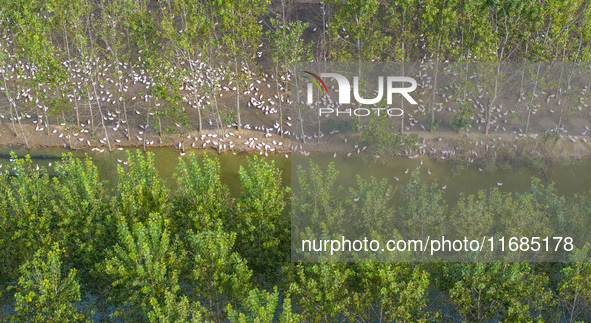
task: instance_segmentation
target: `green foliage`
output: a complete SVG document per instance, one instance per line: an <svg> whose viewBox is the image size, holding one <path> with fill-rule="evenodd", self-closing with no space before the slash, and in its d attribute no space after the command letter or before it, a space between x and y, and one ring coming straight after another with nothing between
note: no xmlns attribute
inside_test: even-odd
<svg viewBox="0 0 591 323"><path fill-rule="evenodd" d="M118 224L118 238L116 246L107 256L104 267L105 272L112 277L113 290L110 298L119 306L113 315L128 320L136 320L147 321L146 316L151 310L154 302L166 305L166 293L177 293L180 288L178 284L178 268L181 257L177 252L176 242L169 236L168 221L163 216L157 213L150 213L144 224L138 221L131 224L123 217L119 217Z"/></svg>
<svg viewBox="0 0 591 323"><path fill-rule="evenodd" d="M262 290L254 289L250 291L248 297L245 301L244 312L237 311L229 305L227 309L229 322L246 323L273 323L276 311L279 306L279 293L276 286L272 293ZM293 323L301 321L299 315L292 312L291 307L291 302L288 296L283 299L283 305L277 322L282 323Z"/></svg>
<svg viewBox="0 0 591 323"><path fill-rule="evenodd" d="M383 178L379 181L373 177L368 181L363 180L358 174L357 179L357 189L350 187L350 195L360 199L357 203L350 200L352 213L356 215L357 220L354 224L354 231L358 232L371 233L371 237L393 237L398 234L387 228L389 224L395 221L395 212L390 206L390 202L396 191L388 184L387 179Z"/></svg>
<svg viewBox="0 0 591 323"><path fill-rule="evenodd" d="M290 285L289 292L297 302L301 308L302 317L304 321L315 322L333 321L338 319L342 313L347 313L353 302L350 289L351 279L354 274L345 263L327 263L301 264L294 266L291 273L293 281Z"/></svg>
<svg viewBox="0 0 591 323"><path fill-rule="evenodd" d="M285 256L287 252L289 239L288 220L283 214L286 203L286 195L290 193L290 188L282 186L281 173L274 165L273 161L269 162L255 155L248 162L248 168L240 167L239 172L242 188L242 192L236 216L237 228L237 245L242 255L256 272L272 274L272 268L277 268L278 265L286 260Z"/></svg>
<svg viewBox="0 0 591 323"><path fill-rule="evenodd" d="M302 37L304 30L308 27L308 23L303 23L300 21L296 21L283 25L282 17L279 15L275 18L271 18L270 23L276 29L267 31L266 34L271 45L272 60L278 66L278 70L285 72L289 69L291 64L301 61L307 61L309 58L309 51L312 44L304 44Z"/></svg>
<svg viewBox="0 0 591 323"><path fill-rule="evenodd" d="M427 308L427 293L429 285L429 273L419 267L406 263L362 263L356 264L356 271L359 280L358 287L354 295L353 316L357 319L361 319L369 321L382 318L388 321L421 322L428 322L430 317Z"/></svg>
<svg viewBox="0 0 591 323"><path fill-rule="evenodd" d="M11 153L10 173L15 175L9 179L4 178L1 185L2 207L1 221L2 245L0 249L0 276L2 280L0 292L4 298L10 295L5 294L8 284L17 280L19 275L19 267L33 257L35 251L51 242L51 225L52 221L51 204L55 196L53 191L47 189L51 183L45 169L33 164L29 154L23 158L17 158L16 154Z"/></svg>
<svg viewBox="0 0 591 323"><path fill-rule="evenodd" d="M335 121L334 119L330 119L322 123L322 132L327 133L331 131L337 131L347 137L352 134L357 130L358 126L358 120L352 119Z"/></svg>
<svg viewBox="0 0 591 323"><path fill-rule="evenodd" d="M589 309L591 305L591 291L590 287L591 281L591 264L588 262L578 262L564 266L561 270L561 278L558 288L558 292L561 298L560 308L566 315L570 321L584 321L585 314L589 315ZM586 255L589 250L588 245L579 252Z"/></svg>
<svg viewBox="0 0 591 323"><path fill-rule="evenodd" d="M174 204L175 222L175 227L182 231L183 230L192 229L198 231L217 226L219 221L226 220L230 213L233 202L230 197L227 186L222 184L220 178L220 164L218 160L209 158L206 153L202 159L203 166L200 165L199 158L192 152L184 158L179 158L179 164L173 176L179 184L175 196Z"/></svg>
<svg viewBox="0 0 591 323"><path fill-rule="evenodd" d="M402 202L400 206L397 210L401 224L401 233L403 237L422 238L426 238L425 231L428 229L432 236L444 233L443 226L446 220L446 211L447 207L442 197L443 191L434 183L430 185L421 183L419 176L419 169L415 169L412 173L411 178L407 185L401 188Z"/></svg>
<svg viewBox="0 0 591 323"><path fill-rule="evenodd" d="M21 273L15 293L16 304L14 316L9 319L13 322L91 322L90 316L94 313L80 311L75 303L81 300L79 286L75 269L71 269L65 278L61 275L63 270L60 258L61 250L56 242L50 249L39 249L32 260L26 262L20 269Z"/></svg>
<svg viewBox="0 0 591 323"><path fill-rule="evenodd" d="M461 197L456 206L448 208L438 184L424 183L416 169L407 185L398 187L400 195L382 179L358 177L357 183L346 191L338 185L339 173L333 164L323 168L312 162L306 167L299 167L294 195L282 184L280 170L266 159L253 158L239 171L242 193L236 200L229 198L227 187L221 183L219 161L205 155L202 159L192 154L182 158L174 176L177 182L173 193L166 189L155 171L152 156L131 154L128 172L119 169L120 188L127 192L110 199L94 165L67 155L54 167L56 178L51 180L42 166L38 168L29 157L20 160L14 154L11 162L0 174L0 238L1 304L15 311L1 314L3 320L19 322L89 321L93 310L105 319L148 322L271 322L380 321L429 322L451 317L466 321L586 321L591 297L588 292L591 273L587 265L589 245L568 254L572 263L531 265L526 263L437 263L422 265L402 261L422 258L422 254L400 253L395 263L289 263L289 223L284 213L288 202L294 203L294 226L303 236L332 239L340 232L351 238L369 230L373 238L405 238L441 235L457 240L467 236L489 236L496 232L506 236L571 232L576 239L588 237L591 200L586 193L569 199L559 195L554 186L533 178L529 190L521 193L505 193L496 188ZM510 261L522 260L526 253L506 253ZM126 213L114 208L135 203L135 211ZM353 221L344 215L346 210L356 213L361 221ZM83 302L92 310L81 308Z"/></svg>
<svg viewBox="0 0 591 323"><path fill-rule="evenodd" d="M361 1L363 0L343 1L327 1L330 3L338 4L336 11L332 16L333 19L329 25L329 33L331 37L330 55L332 60L337 61L353 61L364 62L378 60L386 56L386 46L391 40L391 36L383 32L380 26L380 21L379 17L383 6L381 2L377 0Z"/></svg>
<svg viewBox="0 0 591 323"><path fill-rule="evenodd" d="M112 216L112 212L103 182L99 178L97 169L90 158L86 158L85 162L73 158L71 153L63 156L62 162L55 165L55 171L57 175L53 180L55 191L61 197L52 201L52 208L55 216L56 238L65 249L64 258L69 263L79 269L81 279L86 288L92 288L98 284L105 284L96 280L95 265L104 259L106 251L111 247L116 231L116 223Z"/></svg>
<svg viewBox="0 0 591 323"><path fill-rule="evenodd" d="M134 154L128 151L128 168L126 172L122 165L117 165L117 171L119 180L118 187L119 196L117 202L117 212L132 223L145 220L150 213L166 214L169 208L169 191L164 185L163 181L157 176L157 172L154 163L154 154L149 152L144 155L139 149Z"/></svg>
<svg viewBox="0 0 591 323"><path fill-rule="evenodd" d="M511 212L511 205L507 205L507 195L501 193L497 187L487 192L481 191L476 195L471 195L467 197L462 194L450 218L453 223L453 226L457 228L457 231L470 236L483 236L493 232L490 231L497 219L507 212Z"/></svg>
<svg viewBox="0 0 591 323"><path fill-rule="evenodd" d="M434 132L432 131L436 131L440 124L442 120L443 119L435 119L433 122L429 121L428 120L429 127L429 131Z"/></svg>
<svg viewBox="0 0 591 323"><path fill-rule="evenodd" d="M253 273L238 253L232 251L234 247L235 233L225 233L220 227L214 230L195 233L188 230L190 251L189 256L191 260L192 276L190 280L190 294L200 302L203 307L207 309L207 318L216 321L221 321L225 310L228 305L237 303L246 297L250 288L249 280Z"/></svg>
<svg viewBox="0 0 591 323"><path fill-rule="evenodd" d="M81 300L105 314L115 310L122 320L147 322L226 321L248 322L351 321L435 321L444 317L469 321L589 321L591 303L588 246L570 255L572 263L551 265L555 269L518 263L435 264L425 267L410 263L308 264L285 264L289 257L289 221L286 207L293 202L295 227L306 235L331 239L335 232L355 233L370 229L377 236L423 236L425 231L464 233L468 235L554 233L551 227L581 237L589 237L591 199L587 193L566 200L553 187L533 178L529 191L517 194L493 189L462 197L454 208L448 207L438 186L424 183L415 172L407 186L400 187L400 198L393 198L395 191L381 179L360 180L348 190L338 186L338 171L331 165L324 169L314 163L298 169L297 196L281 183L281 173L267 160L254 159L239 172L243 194L233 200L221 180L218 160L190 155L182 159L174 176L178 185L172 193L156 172L153 154L130 153L127 166L119 166L117 192L109 193L89 158L85 163L66 155L55 167L55 180L29 158L12 155L0 176L0 320L31 322L88 321L90 314L79 309ZM97 103L89 98L118 86L134 69L151 78L148 103L137 108L147 117L129 122L128 127L147 123L165 135L192 129L185 101L199 102L205 96L218 96L221 86L237 87L237 111L211 101L200 108L197 113L210 113L227 123L240 118L240 98L253 76L262 67L274 69L278 97L289 91L290 63L310 60L313 51L315 61L418 61L435 64L448 60L460 62L464 99L476 93L468 72L470 62L520 62L525 61L588 62L591 56L591 3L579 0L558 1L418 0L324 1L320 16L300 14L307 6L292 1L244 0L164 0L36 1L6 0L0 4L2 84L15 135L26 138L28 132L13 125L29 113L41 125L55 119L67 124L69 133L81 131L80 120L71 125L72 114L93 115L91 133L96 136ZM388 118L376 118L363 123L360 143L376 154L397 153L407 148L417 149L418 135L403 136ZM458 107L449 126L459 131L472 125L473 104ZM561 78L539 76L541 92L554 85L570 91L562 102L579 92L564 85L574 71L565 71ZM494 74L482 70L481 79L488 82L480 94L496 95L504 75L498 71ZM348 135L357 130L359 120L340 122L328 121L326 129ZM193 89L180 90L186 79L205 80ZM541 136L545 142L557 143L559 134L548 132ZM351 209L364 220L356 223L344 216ZM72 70L86 77L79 85L72 75ZM441 125L432 112L431 131ZM400 231L385 230L389 222L395 223ZM524 94L536 104L535 94ZM519 252L507 259L521 260ZM327 30L321 34L310 31L315 28Z"/></svg>
<svg viewBox="0 0 591 323"><path fill-rule="evenodd" d="M329 232L342 232L346 220L344 216L345 206L340 198L344 189L336 184L339 173L332 162L328 165L326 171L323 172L319 165L310 160L309 167L307 170L299 165L296 172L299 186L293 195L292 202L294 213L292 225L301 232L305 231L305 226L312 226L313 231L321 232L323 236Z"/></svg>
<svg viewBox="0 0 591 323"><path fill-rule="evenodd" d="M197 304L190 304L186 296L179 297L167 290L165 293L165 297L164 304L162 304L155 298L150 298L150 304L152 309L148 315L149 321L153 323L189 322L194 323L202 322L202 315L203 309Z"/></svg>
<svg viewBox="0 0 591 323"><path fill-rule="evenodd" d="M395 126L388 118L376 116L363 126L360 141L363 145L370 146L372 150L379 154L383 154L387 152L395 154L401 149L400 145L403 139L403 135L394 128Z"/></svg>
<svg viewBox="0 0 591 323"><path fill-rule="evenodd" d="M465 106L458 110L454 111L454 119L449 122L450 126L455 130L459 132L463 130L468 130L470 126L476 122L473 120L474 114L474 109L470 106Z"/></svg>
<svg viewBox="0 0 591 323"><path fill-rule="evenodd" d="M466 263L458 264L443 265L442 278L446 283L451 285L449 292L450 297L457 307L464 320L478 322L501 317L514 322L540 320L544 318L543 309L553 305L552 292L548 287L548 277L533 273L528 263L492 263L488 264L478 263Z"/></svg>

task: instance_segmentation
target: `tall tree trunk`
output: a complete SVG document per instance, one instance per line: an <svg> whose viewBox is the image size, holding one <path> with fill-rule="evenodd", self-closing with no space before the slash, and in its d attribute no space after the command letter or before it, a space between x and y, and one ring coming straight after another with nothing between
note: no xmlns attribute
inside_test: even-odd
<svg viewBox="0 0 591 323"><path fill-rule="evenodd" d="M113 150L112 149L107 129L105 123L104 124L105 119L103 115L101 107L100 102L96 88L96 82L92 82L93 88L93 90L95 98L97 103L99 114L101 118L101 124L104 131L105 136L107 143L109 151ZM98 81L98 76L97 78L97 83Z"/></svg>
<svg viewBox="0 0 591 323"><path fill-rule="evenodd" d="M198 120L198 132L201 133L202 131L202 121L201 108L198 104L199 99L198 96L197 90L194 84L192 84L193 92L193 97L195 101L195 104L197 104ZM189 58L188 60L190 64L192 75L192 79L195 80L197 74L196 69L194 65L193 60Z"/></svg>
<svg viewBox="0 0 591 323"><path fill-rule="evenodd" d="M538 66L536 75L536 79L534 83L534 87L532 91L532 95L528 108L528 115L526 125L526 129L525 133L526 135L528 134L529 124L532 108L533 99L535 96L535 92L537 87L539 76L540 69L541 63L538 63Z"/></svg>
<svg viewBox="0 0 591 323"><path fill-rule="evenodd" d="M101 287L100 285L98 286L99 296L100 305L102 317L103 322L108 322L105 308L104 295Z"/></svg>
<svg viewBox="0 0 591 323"><path fill-rule="evenodd" d="M240 112L240 89L239 84L240 83L236 82L236 102L237 120L238 124L236 129L240 132L242 128ZM236 59L235 62L235 71L236 75L234 76L238 79L239 78L238 73L238 63Z"/></svg>
<svg viewBox="0 0 591 323"><path fill-rule="evenodd" d="M15 117L18 122L19 126L24 139L25 140L26 148L29 149L28 139L27 138L19 116L17 108L16 103L10 94L9 90L8 89L8 84L4 73L2 73L3 81L4 79L5 89L5 94L6 94L10 104L11 108L11 114L14 132L17 137L17 133L16 128L14 123L14 119ZM12 118L12 111L14 111L16 116Z"/></svg>
<svg viewBox="0 0 591 323"><path fill-rule="evenodd" d="M13 113L13 105L14 105L12 101L6 80L5 74L3 72L2 75L4 83L5 94L7 97L10 104L9 105L9 109L11 122L13 127L13 131L15 135L16 136L17 136L17 132L15 124L15 117Z"/></svg>
<svg viewBox="0 0 591 323"><path fill-rule="evenodd" d="M429 131L431 132L434 130L435 126L435 103L437 84L438 74L439 56L441 40L441 36L438 41L437 52L436 56L434 81L433 85L432 100L431 105L432 103L431 116L431 125Z"/></svg>

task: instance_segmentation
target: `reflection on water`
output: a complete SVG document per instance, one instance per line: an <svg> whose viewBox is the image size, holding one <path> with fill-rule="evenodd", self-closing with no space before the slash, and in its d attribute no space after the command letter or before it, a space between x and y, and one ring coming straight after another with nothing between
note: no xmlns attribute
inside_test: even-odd
<svg viewBox="0 0 591 323"><path fill-rule="evenodd" d="M323 167L334 161L340 174L338 183L346 187L356 182L354 174L359 174L366 179L372 176L379 178L386 177L393 186L406 184L415 168L420 166L421 179L428 183L435 181L445 189L444 199L451 204L455 204L460 193L475 194L478 190L496 187L505 192L528 191L532 175L541 178L543 183L554 182L558 193L569 196L591 190L591 159L578 160L573 166L552 168L545 174L536 169L525 167L519 167L489 171L481 171L477 166L460 169L453 162L435 161L425 157L412 159L402 157L382 158L376 163L364 161L362 155L353 155L349 157L319 154L308 156ZM116 189L117 181L116 165L123 165L127 158L126 150L117 150L110 153L102 153L88 149L72 152L75 157L84 159L86 154L92 158L100 173L102 179L107 180L109 188ZM229 153L219 154L214 151L199 151L194 152L198 155L208 154L220 159L222 181L228 185L233 195L237 195L240 189L238 170L241 165L245 166L250 154L235 154ZM151 150L155 155L155 161L160 177L164 179L169 187L174 187L173 173L178 164L179 152L171 148L156 148ZM290 185L292 173L292 157L295 164L308 164L303 156L296 154L287 158L282 154L273 154L266 158L275 161L275 165L283 171L283 184ZM69 152L69 150L55 148L28 151L36 164L44 167L61 159L61 154ZM20 156L27 154L27 150L2 147L0 151L0 164L7 165L10 151L14 151Z"/></svg>
<svg viewBox="0 0 591 323"><path fill-rule="evenodd" d="M365 159L360 155L353 154L349 157L324 154L309 157L295 156L292 162L294 170L299 165L306 165L309 159L324 167L331 162L335 162L335 167L340 173L338 183L346 187L356 183L355 174L359 174L363 179L368 179L372 176L379 178L387 178L392 186L406 185L411 176L412 171L419 167L421 181L428 183L432 183L436 181L439 186L445 188L444 200L454 206L461 192L468 194L476 194L479 190L497 187L503 192L522 192L530 189L531 178L534 176L540 178L544 184L555 183L555 188L558 194L568 196L583 193L591 190L591 159L578 160L573 166L556 167L552 168L545 173L530 167L499 168L493 171L483 170L476 166L460 168L457 163L435 160L425 157L410 159L405 157L381 158L376 162Z"/></svg>
<svg viewBox="0 0 591 323"><path fill-rule="evenodd" d="M10 151L14 151L20 157L30 153L34 163L40 166L48 166L50 162L54 166L56 161L60 161L63 153L72 152L75 158L85 159L86 155L92 159L99 172L101 179L108 181L108 187L112 189L116 188L118 180L117 173L117 165L123 166L127 159L127 150L135 152L135 149L116 150L110 153L104 152L102 153L88 149L73 151L58 148L50 149L41 149L28 151L25 149L11 149L4 147L0 149L0 164L8 164ZM220 160L221 168L221 179L229 188L232 194L236 196L240 191L240 187L238 171L240 166L246 166L247 160L252 154L235 154L229 153L219 154L215 151L207 151L199 150L194 152L199 156L207 153L211 157L215 157ZM168 187L173 188L176 183L172 177L181 157L178 151L172 148L156 148L147 150L154 153L155 165L159 175L165 182ZM275 155L269 155L268 160L274 160L276 166L282 170L283 182L286 186L291 182L290 164L289 160L282 154ZM49 173L52 174L52 167L49 167Z"/></svg>

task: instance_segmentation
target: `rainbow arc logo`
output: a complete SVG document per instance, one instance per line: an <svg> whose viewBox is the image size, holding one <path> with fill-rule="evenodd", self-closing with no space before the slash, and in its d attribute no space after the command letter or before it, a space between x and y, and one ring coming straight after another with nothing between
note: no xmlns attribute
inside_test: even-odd
<svg viewBox="0 0 591 323"><path fill-rule="evenodd" d="M304 77L314 83L322 94L323 91L322 90L324 87L324 94L328 95L328 90L323 80L317 75L308 71L302 71L305 73L311 75L309 76L304 75ZM322 84L323 88L319 85Z"/></svg>

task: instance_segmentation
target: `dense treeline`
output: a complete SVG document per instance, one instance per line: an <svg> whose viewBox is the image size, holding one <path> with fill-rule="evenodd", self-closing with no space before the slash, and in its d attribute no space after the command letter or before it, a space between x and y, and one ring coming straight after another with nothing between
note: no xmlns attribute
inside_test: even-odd
<svg viewBox="0 0 591 323"><path fill-rule="evenodd" d="M523 263L290 263L289 189L281 184L281 174L272 162L254 156L239 171L242 192L234 200L220 181L220 162L207 156L200 158L190 154L181 159L174 176L176 189L168 190L155 170L153 154L129 153L128 166L118 165L119 177L116 192L108 192L91 160L81 161L68 156L54 166L57 176L49 178L46 168L39 168L28 158L13 158L0 177L0 296L3 322L75 322L79 321L174 322L226 321L239 322L401 321L410 322L441 320L480 322L486 320L568 322L589 320L591 269L588 262L527 264ZM436 222L447 214L447 208L476 221L462 223L475 231L484 230L493 213L518 214L530 212L539 219L550 215L569 216L566 212L585 214L591 209L588 195L567 199L556 195L552 188L533 180L531 191L520 194L501 194L496 189L463 199L454 207L445 207L438 186L422 183L416 175L402 190L402 200L393 207L401 219L423 216ZM336 202L334 180L339 175L332 167L324 171L314 165L312 173L300 172L298 180L305 194L327 197L326 204L318 204L312 199L300 199L296 207L328 221L338 216L347 205ZM383 189L393 192L386 184L360 180L351 192L384 201ZM358 213L376 218L388 210L359 205ZM586 247L577 257L586 257Z"/></svg>
<svg viewBox="0 0 591 323"><path fill-rule="evenodd" d="M243 111L248 104L267 113L278 113L277 126L284 133L287 129L284 110L289 103L290 64L301 61L331 62L418 61L430 64L434 70L433 89L437 88L437 75L443 62L588 62L590 53L591 3L582 0L556 1L488 1L480 0L454 1L333 0L310 4L293 0L222 0L210 1L188 0L110 0L88 1L55 0L31 1L10 0L0 3L0 66L0 87L5 99L2 122L17 135L27 137L22 123L29 119L35 123L37 131L45 131L50 137L50 125L68 125L65 135L86 130L110 150L112 130L131 140L145 131L160 135L201 131L206 126L222 129L227 125L240 129L243 124ZM432 130L437 127L435 91L431 101L425 103ZM470 107L460 107L456 121L462 128L474 114ZM571 72L565 71L558 77L558 83L567 84ZM487 134L491 108L496 104L492 98L485 116ZM561 96L567 86L558 86Z"/></svg>
<svg viewBox="0 0 591 323"><path fill-rule="evenodd" d="M310 182L309 196L323 196L332 203L312 207L303 200L290 201L291 190L281 184L279 171L270 162L254 158L240 171L241 195L234 200L220 181L219 163L215 159L186 156L175 173L176 189L171 192L157 175L151 154L130 154L127 167L120 166L117 192L108 192L91 161L81 162L68 156L56 167L57 177L51 178L29 160L15 158L0 176L0 320L14 322L62 322L85 321L165 322L208 321L258 322L341 321L527 321L591 321L591 267L588 262L531 264L523 263L324 263L290 264L290 232L288 208L293 201L302 213L335 222L349 206L375 220L382 214L399 218L401 228L412 230L413 216L431 221L425 224L435 228L446 219L476 235L485 232L495 219L527 220L543 227L548 219L587 218L591 206L588 194L566 199L534 180L530 192L514 196L493 190L463 199L454 207L444 205L440 187L422 184L417 177L401 190L402 202L391 209L384 200L375 200L380 209L335 202L334 171L301 174L300 183ZM435 72L430 84L437 89L437 75L446 61L464 63L481 62L588 62L590 58L591 4L587 1L456 1L333 0L310 4L287 0L171 0L163 1L101 0L93 1L59 0L30 1L12 0L0 2L0 63L0 124L27 141L26 122L33 123L38 131L75 140L75 134L87 132L109 149L116 133L148 143L146 133L185 135L209 126L220 130L228 125L241 129L247 104L255 98L264 113L278 113L277 127L283 132L289 102L290 64L300 61L330 62L415 61L430 65ZM540 104L538 83L543 83L539 67L522 73L532 90L522 96L531 106ZM373 199L393 190L385 184L360 181L353 192ZM556 96L572 91L566 84L575 71L559 68ZM471 106L460 105L456 128L467 127L474 114ZM496 100L486 101L484 132L488 132ZM424 111L435 129L435 90ZM496 91L501 72L485 76ZM583 221L572 230L583 236L588 225ZM583 249L576 260L586 260L587 249Z"/></svg>
<svg viewBox="0 0 591 323"><path fill-rule="evenodd" d="M565 261L586 257L585 249L579 256L579 249L588 243L589 212L587 206L590 202L587 194L568 199L557 194L553 184L545 185L537 177L532 179L529 191L517 194L499 191L498 184L487 192L481 191L474 195L467 196L461 192L457 203L451 205L443 199L446 186L440 187L435 183L426 183L421 179L429 175L420 176L420 166L412 172L409 182L405 185L391 186L386 178L378 179L372 177L366 180L357 174L356 185L345 191L336 184L338 180L338 167L330 163L325 174L319 166L311 162L307 170L298 165L298 184L294 189L292 199L292 261L384 261L388 262L411 261L477 261L481 262L502 261L513 262L528 261L532 262ZM486 243L483 252L463 252L462 248L454 248L459 252L441 253L422 248L383 253L386 240L408 241L417 239L427 244L428 237L440 240L443 235L448 241L488 237L525 238L509 247L500 243ZM349 240L375 239L382 244L369 252L365 246L353 252L350 247L345 252L341 249L333 253L330 247L322 246L320 239L342 241L343 237ZM561 242L541 251L530 244L529 238L534 236L567 237L566 245ZM307 247L307 253L302 251L302 239L320 242Z"/></svg>

